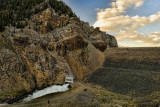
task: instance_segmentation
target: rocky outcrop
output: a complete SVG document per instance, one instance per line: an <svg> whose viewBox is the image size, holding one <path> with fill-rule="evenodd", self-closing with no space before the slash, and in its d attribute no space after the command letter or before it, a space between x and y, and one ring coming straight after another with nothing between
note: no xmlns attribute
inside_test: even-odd
<svg viewBox="0 0 160 107"><path fill-rule="evenodd" d="M91 41L92 44L98 49L103 52L108 48L113 47L118 47L117 41L115 37L111 35L107 34L104 32L100 31L100 29L99 28L95 28L95 30L90 34L93 36L90 37Z"/></svg>
<svg viewBox="0 0 160 107"><path fill-rule="evenodd" d="M63 84L64 80L65 74L74 74L77 80L81 81L84 76L85 75L93 71L102 66L104 59L103 51L108 47L117 47L117 43L116 38L112 36L101 31L97 28L90 27L89 24L79 20L79 18L75 17L71 17L64 15L60 16L50 7L42 12L34 15L30 18L32 19L28 21L29 25L23 29L17 29L13 27L7 27L3 35L4 36L0 35L0 40L4 41L3 44L0 44L0 83L0 102L4 101L8 102L31 91L49 86L53 84Z"/></svg>
<svg viewBox="0 0 160 107"><path fill-rule="evenodd" d="M57 57L57 56L49 52L44 51L42 48L37 48L35 45L31 44L24 49L20 50L20 48L16 49L18 50L17 52L19 53L14 53L14 52L8 49L2 49L0 52L0 67L1 65L0 72L0 83L1 81L0 88L0 101L5 101L9 102L13 99L17 98L17 97L32 91L36 89L40 89L49 86L53 84L62 84L64 83L64 79L65 73L69 73L69 71L66 65L66 62L61 57Z"/></svg>
<svg viewBox="0 0 160 107"><path fill-rule="evenodd" d="M68 24L69 22L69 16L65 16L65 15L60 16L57 14L55 12L52 8L47 8L46 10L41 13L35 15L31 17L32 22L35 22L30 24L32 25L30 26L34 26L34 29L37 31L39 31L44 34L48 32L50 32L54 29L59 28Z"/></svg>

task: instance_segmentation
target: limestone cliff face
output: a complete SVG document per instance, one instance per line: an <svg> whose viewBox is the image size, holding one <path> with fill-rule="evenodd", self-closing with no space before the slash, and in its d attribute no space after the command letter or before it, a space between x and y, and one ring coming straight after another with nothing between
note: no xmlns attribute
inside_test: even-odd
<svg viewBox="0 0 160 107"><path fill-rule="evenodd" d="M111 35L107 34L106 33L99 30L99 28L95 28L95 29L91 34L91 43L97 48L101 51L104 52L108 46L108 48L111 47L118 47L117 41L115 37Z"/></svg>
<svg viewBox="0 0 160 107"><path fill-rule="evenodd" d="M1 40L0 49L0 102L2 101L9 102L16 98L21 96L28 92L45 87L49 86L53 84L63 84L64 80L65 74L74 74L77 80L81 81L84 76L85 75L93 71L102 66L104 59L103 51L108 47L117 47L117 43L116 38L101 31L97 28L95 29L89 26L89 24L79 20L77 17L71 17L63 15L60 16L50 7L40 13L36 14L28 21L29 24L30 25L23 29L17 29L13 27L7 27L5 31L0 35L0 42Z"/></svg>

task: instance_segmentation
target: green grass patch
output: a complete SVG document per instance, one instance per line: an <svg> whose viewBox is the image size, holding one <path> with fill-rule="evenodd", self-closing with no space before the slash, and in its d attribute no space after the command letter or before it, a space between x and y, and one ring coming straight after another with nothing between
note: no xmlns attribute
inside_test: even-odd
<svg viewBox="0 0 160 107"><path fill-rule="evenodd" d="M0 100L2 100L2 101L6 99L14 98L20 95L23 95L21 94L28 92L24 89L17 89L19 90L14 90L6 92L0 93Z"/></svg>

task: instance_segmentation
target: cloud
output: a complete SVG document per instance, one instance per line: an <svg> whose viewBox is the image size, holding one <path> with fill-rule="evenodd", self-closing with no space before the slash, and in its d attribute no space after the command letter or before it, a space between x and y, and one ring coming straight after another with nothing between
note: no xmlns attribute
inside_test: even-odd
<svg viewBox="0 0 160 107"><path fill-rule="evenodd" d="M152 35L156 35L160 36L160 32L152 32Z"/></svg>
<svg viewBox="0 0 160 107"><path fill-rule="evenodd" d="M97 8L94 10L99 11L100 11L100 8Z"/></svg>
<svg viewBox="0 0 160 107"><path fill-rule="evenodd" d="M117 8L119 11L124 12L126 9L127 8L132 6L136 8L141 6L142 4L143 6L144 1L142 0L116 0L116 1L111 3L112 8Z"/></svg>
<svg viewBox="0 0 160 107"><path fill-rule="evenodd" d="M101 29L102 30L108 32L117 32L117 35L114 35L117 37L118 41L122 41L127 39L129 40L133 40L137 42L148 43L152 44L150 45L160 44L159 33L160 32L153 32L152 35L146 35L139 32L138 29L147 25L150 24L160 21L160 12L158 12L155 14L151 15L147 17L138 16L133 16L123 15L127 10L127 9L131 7L136 8L142 6L144 2L144 0L116 0L116 1L111 3L111 8L102 9L98 11L97 16L97 20L94 25L94 27L100 27Z"/></svg>
<svg viewBox="0 0 160 107"><path fill-rule="evenodd" d="M121 31L116 35L118 40L121 41L128 39L129 40L133 40L137 42L151 44L149 45L158 46L156 45L160 44L160 32L154 32L150 35L146 35L142 33L140 33L137 31L132 32L128 32L123 30L124 31Z"/></svg>

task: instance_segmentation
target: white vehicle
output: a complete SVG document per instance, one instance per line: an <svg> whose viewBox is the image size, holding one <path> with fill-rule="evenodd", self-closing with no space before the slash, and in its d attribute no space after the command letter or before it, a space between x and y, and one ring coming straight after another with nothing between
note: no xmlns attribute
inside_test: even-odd
<svg viewBox="0 0 160 107"><path fill-rule="evenodd" d="M75 79L76 78L72 75L66 75L65 78L65 83L74 83Z"/></svg>

